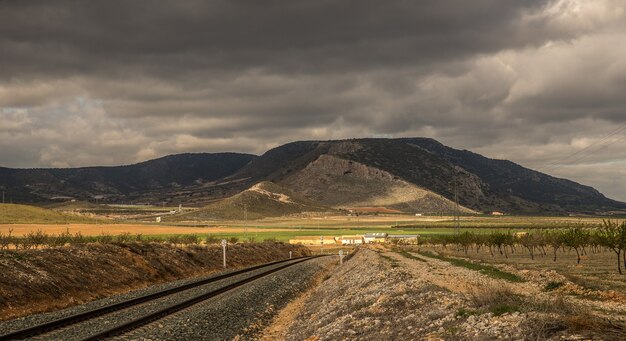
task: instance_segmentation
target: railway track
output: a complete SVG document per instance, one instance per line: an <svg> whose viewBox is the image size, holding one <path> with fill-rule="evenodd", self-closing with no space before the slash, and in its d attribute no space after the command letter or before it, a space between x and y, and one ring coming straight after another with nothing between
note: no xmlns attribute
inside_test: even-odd
<svg viewBox="0 0 626 341"><path fill-rule="evenodd" d="M150 311L140 316L116 322L110 327L96 331L89 335L78 339L83 340L99 340L120 335L192 306L196 304L286 268L320 256L313 256L277 261L247 268L189 283L102 307L15 331L0 336L0 341L9 340L20 340L33 338L42 340L59 338L54 333L70 328L78 328L82 325L115 314L119 315L132 308L138 309L147 304L157 302L161 299L187 293L187 296L174 302ZM205 290L199 290L208 285L214 286ZM230 281L229 283L219 284L220 281ZM194 290L200 292L192 294L188 293Z"/></svg>

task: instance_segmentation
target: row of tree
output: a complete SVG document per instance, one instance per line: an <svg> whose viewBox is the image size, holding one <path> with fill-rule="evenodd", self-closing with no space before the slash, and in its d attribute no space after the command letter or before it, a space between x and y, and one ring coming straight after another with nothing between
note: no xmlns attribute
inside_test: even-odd
<svg viewBox="0 0 626 341"><path fill-rule="evenodd" d="M420 243L426 243L446 247L453 244L467 254L470 249L479 252L482 247L487 248L492 256L499 254L507 258L509 253L514 253L519 248L527 250L532 260L537 253L545 256L550 250L556 262L558 251L575 250L578 264L581 260L581 256L589 252L596 253L609 250L616 254L618 271L622 275L622 262L626 270L626 221L619 223L605 219L601 226L593 227L580 226L561 229L551 229L512 233L495 231L487 234L474 233L468 231L458 234L433 236L420 240Z"/></svg>
<svg viewBox="0 0 626 341"><path fill-rule="evenodd" d="M203 240L207 244L217 244L221 242L221 239L210 235L204 238L196 234L178 234L162 236L145 236L141 234L137 234L123 233L115 236L107 234L103 234L95 236L86 236L78 232L72 233L67 230L57 234L47 234L40 230L30 232L23 236L14 236L12 228L6 233L0 232L0 250L24 250L53 247L61 247L69 245L77 245L91 243L109 244L120 243L142 242L147 243L151 242L172 244L177 246L192 245L200 244ZM228 242L233 244L239 242L239 238L235 237L229 237ZM264 241L276 241L273 239ZM255 240L249 240L250 243Z"/></svg>

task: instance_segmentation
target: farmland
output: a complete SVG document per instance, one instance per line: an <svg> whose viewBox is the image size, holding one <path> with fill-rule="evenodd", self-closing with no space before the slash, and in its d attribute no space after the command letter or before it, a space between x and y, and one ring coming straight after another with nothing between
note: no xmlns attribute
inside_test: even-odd
<svg viewBox="0 0 626 341"><path fill-rule="evenodd" d="M65 218L47 220L42 223L0 224L0 253L7 261L24 262L32 258L72 254L72 250L107 250L113 254L134 254L128 257L148 257L149 264L156 264L175 255L198 254L219 265L220 239L227 239L229 250L247 249L267 249L279 253L278 258L285 257L287 248L307 249L303 246L281 244L297 236L333 236L360 235L370 232L384 232L390 234L420 234L419 245L404 245L400 242L366 246L356 249L343 245L308 246L308 252L315 254L337 254L340 249L351 257L339 272L356 267L359 278L376 278L360 289L358 296L364 296L372 307L358 303L348 309L363 317L376 311L381 289L388 290L402 299L383 304L377 319L383 320L389 316L405 321L407 327L384 329L390 338L402 338L408 326L420 325L411 335L473 338L480 336L491 338L521 335L533 330L536 320L543 324L535 338L543 339L559 334L583 333L609 338L623 334L626 276L618 272L614 247L624 247L609 238L621 238L622 219L610 221L593 217L568 217L462 216L457 229L453 216L419 216L396 214L350 216L317 214L247 220L211 220L157 223L147 217L163 213L158 207L109 207L89 223L65 223ZM348 294L322 282L316 290L326 290L326 296L356 302ZM442 311L434 315L424 314L418 322L411 311L428 307L431 297L438 297L429 309ZM318 314L319 305L312 300L301 307L301 313ZM112 283L111 287L99 288L105 293L126 292L125 286ZM88 295L70 288L69 292L81 301L90 301ZM34 311L56 310L47 304L35 302ZM71 211L54 217L82 217ZM21 316L19 312L5 309L6 316ZM146 284L132 278L133 289ZM347 286L346 290L362 285L357 281ZM415 305L410 309L397 309L404 305ZM133 214L117 214L120 209ZM100 210L90 207L91 215ZM414 293L406 298L406 290ZM68 305L54 301L59 307ZM183 276L194 273L186 270ZM111 265L125 269L125 265ZM379 264L372 270L371 263ZM360 324L358 319L349 323ZM38 214L49 213L41 209ZM332 272L327 275L337 279Z"/></svg>
<svg viewBox="0 0 626 341"><path fill-rule="evenodd" d="M30 232L40 230L45 233L52 234L68 231L72 233L79 232L85 236L112 235L123 233L140 234L144 236L165 236L179 234L196 234L201 237L209 234L216 237L237 238L243 241L252 238L256 240L272 239L280 241L286 241L296 236L344 235L374 232L384 232L392 234L446 235L465 232L484 234L496 231L503 231L512 233L536 229L564 228L574 226L598 226L602 224L603 219L594 217L490 216L460 216L459 230L455 229L454 217L448 216L416 216L397 214L356 216L338 215L319 215L267 218L255 220L211 220L155 223L151 218L150 222L133 219L114 219L110 216L119 217L123 211L152 216L164 208L152 207L108 207L102 215L91 218L71 213L65 213L19 205L5 205L0 216L0 233L7 233L11 229L14 236L23 236ZM8 208L19 209L19 218L15 218L16 214L9 214Z"/></svg>
<svg viewBox="0 0 626 341"><path fill-rule="evenodd" d="M89 217L81 216L74 214L65 213L56 211L27 205L7 204L0 204L0 224L57 224L80 223L92 223L97 222L97 220Z"/></svg>

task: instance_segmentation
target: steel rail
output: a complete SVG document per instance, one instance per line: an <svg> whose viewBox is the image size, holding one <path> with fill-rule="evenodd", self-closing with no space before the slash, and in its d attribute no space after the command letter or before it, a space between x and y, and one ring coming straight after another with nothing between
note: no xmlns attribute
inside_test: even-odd
<svg viewBox="0 0 626 341"><path fill-rule="evenodd" d="M314 258L322 257L324 256L313 256L300 259L296 261L267 271L225 286L186 300L133 320L116 326L83 339L80 341L95 341L121 335L150 323L156 321L201 302L229 291L253 281L284 269Z"/></svg>
<svg viewBox="0 0 626 341"><path fill-rule="evenodd" d="M228 278L270 266L291 261L296 261L300 259L309 259L309 257L297 257L299 258L288 259L272 262L250 267L208 278L203 279L175 287L163 290L150 294L127 300L102 307L68 316L5 334L0 336L0 341L11 340L19 340L43 334L101 316L125 309L134 306L183 291Z"/></svg>

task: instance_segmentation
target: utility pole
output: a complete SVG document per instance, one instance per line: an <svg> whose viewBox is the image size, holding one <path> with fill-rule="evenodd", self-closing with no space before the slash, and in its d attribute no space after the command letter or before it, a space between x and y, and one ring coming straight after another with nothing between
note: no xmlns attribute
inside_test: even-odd
<svg viewBox="0 0 626 341"><path fill-rule="evenodd" d="M247 204L244 204L244 238L246 239L248 238L248 234L247 217Z"/></svg>
<svg viewBox="0 0 626 341"><path fill-rule="evenodd" d="M454 184L454 188L455 208L455 215L454 219L455 223L455 233L458 234L460 233L460 215L459 211L458 194L458 188L457 179L455 175Z"/></svg>

